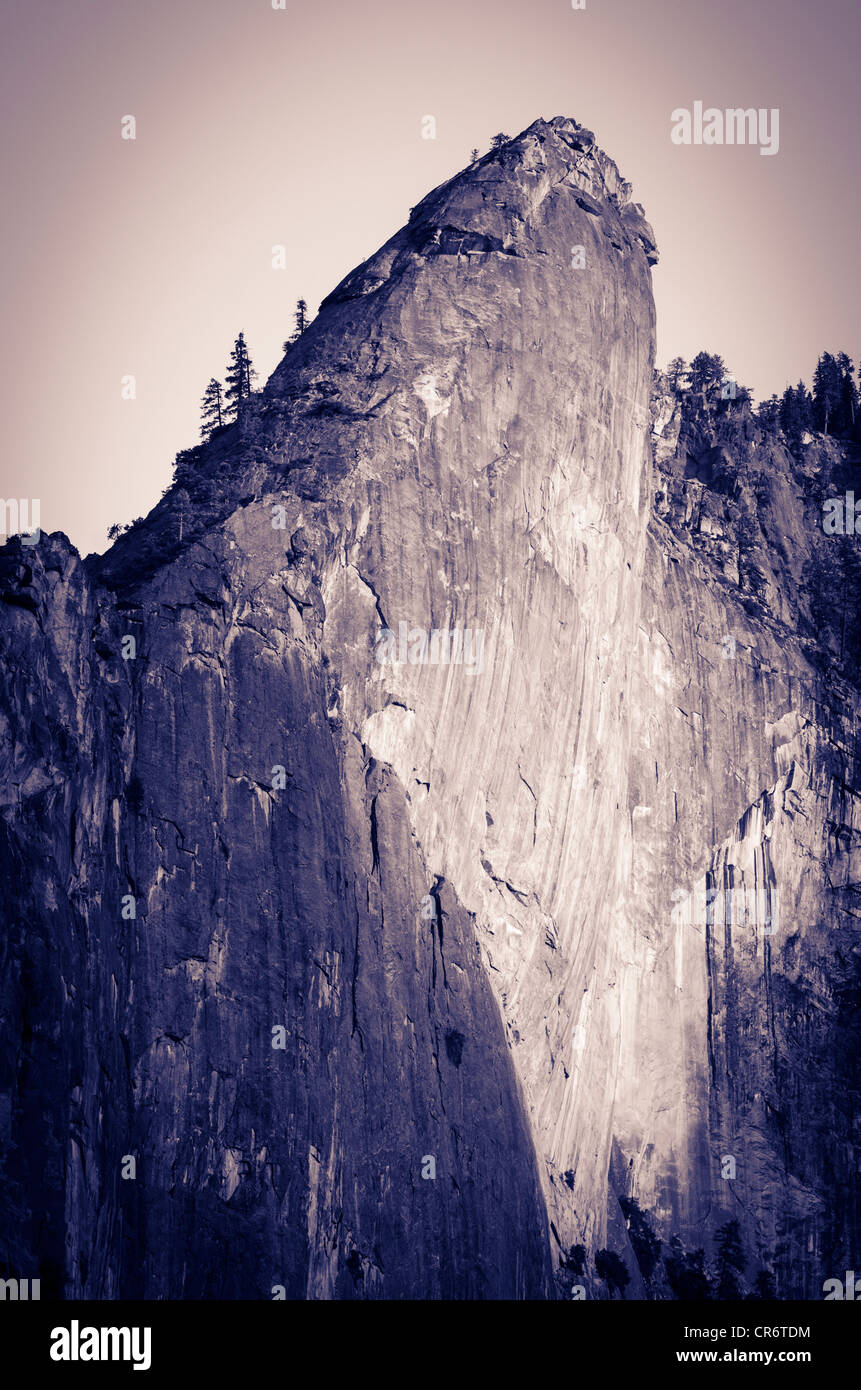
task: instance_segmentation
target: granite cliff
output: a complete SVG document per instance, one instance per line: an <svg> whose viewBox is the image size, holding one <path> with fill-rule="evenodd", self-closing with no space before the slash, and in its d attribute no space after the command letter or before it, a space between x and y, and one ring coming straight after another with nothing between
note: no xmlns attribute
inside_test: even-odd
<svg viewBox="0 0 861 1390"><path fill-rule="evenodd" d="M179 457L174 488L104 556L82 561L61 533L0 551L0 861L6 888L0 949L1 1261L11 1275L41 1275L46 1297L291 1298L537 1298L606 1294L593 1255L609 1248L628 1264L633 1295L673 1296L631 1241L632 1197L661 1237L708 1249L721 1222L737 1216L752 1259L773 1268L780 1295L818 1296L822 1279L852 1266L854 1235L859 816L855 686L823 664L802 579L817 527L797 462L740 413L730 432L654 390L653 233L615 166L573 120L542 121L425 197L402 230L337 288L236 424Z"/></svg>

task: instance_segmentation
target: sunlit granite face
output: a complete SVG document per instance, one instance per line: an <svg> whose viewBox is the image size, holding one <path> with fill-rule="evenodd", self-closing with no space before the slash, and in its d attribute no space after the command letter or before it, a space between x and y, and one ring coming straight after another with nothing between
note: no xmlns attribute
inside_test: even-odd
<svg viewBox="0 0 861 1390"><path fill-rule="evenodd" d="M754 456L680 422L674 401L652 397L654 236L615 166L573 120L535 125L422 200L403 229L334 291L239 422L182 459L174 489L105 556L82 562L60 534L0 554L0 726L4 731L0 862L17 898L4 904L2 1087L10 1123L0 1255L13 1273L41 1275L46 1296L185 1298L536 1298L607 1295L594 1255L608 1248L627 1263L631 1296L673 1296L662 1269L641 1269L620 1200L635 1198L662 1239L709 1247L720 1222L738 1214L752 1259L774 1269L781 1294L810 1296L852 1240L834 1185L853 1184L849 992L855 984L850 918L859 857L854 719L812 668L795 631L799 565L767 538L794 526L795 556L808 541L788 458L769 457L770 486L725 475ZM737 551L740 515L761 519L756 594Z"/></svg>

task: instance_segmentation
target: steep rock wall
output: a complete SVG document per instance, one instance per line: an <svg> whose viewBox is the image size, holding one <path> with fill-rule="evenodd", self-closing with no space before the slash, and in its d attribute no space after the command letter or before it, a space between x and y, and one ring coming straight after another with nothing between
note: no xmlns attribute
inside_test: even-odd
<svg viewBox="0 0 861 1390"><path fill-rule="evenodd" d="M856 691L811 664L804 634L802 574L815 546L819 519L803 497L793 459L753 433L727 450L669 429L658 401L656 499L650 533L632 698L637 715L631 770L632 878L626 930L623 1029L613 1127L625 1162L617 1193L635 1197L662 1233L708 1249L720 1224L739 1219L751 1268L773 1268L780 1296L821 1297L823 1280L852 1266L857 1239L857 1067L859 782Z"/></svg>
<svg viewBox="0 0 861 1390"><path fill-rule="evenodd" d="M622 646L606 636L616 622L630 625L642 557L648 385L653 343L649 230L613 165L573 121L537 125L415 208L409 226L330 296L314 326L271 379L262 400L132 536L86 573L59 536L30 557L12 547L6 596L4 708L13 731L3 849L10 872L36 876L10 936L7 1016L35 1007L8 1062L13 1170L20 1178L10 1215L30 1223L29 1258L42 1261L51 1227L52 1289L95 1296L259 1296L280 1283L290 1296L545 1296L552 1291L547 1223L523 1097L536 1118L539 1143L562 1156L583 1142L586 1205L605 1190L613 1071L599 1051L572 1104L570 992L585 992L613 954L606 894L570 853L571 829L586 822L615 894L620 873L612 822L625 774L621 757L603 782L585 772L606 737L625 745ZM483 668L383 666L376 660L379 623L482 632ZM51 988L24 1006L37 965ZM44 715L60 676L65 717ZM284 1024L286 1051L272 1050L270 1031ZM137 1178L118 1175L124 1155L136 1158ZM436 1180L418 1175L426 1155L436 1159ZM42 1031L52 1038L50 1084ZM583 694L603 661L596 696Z"/></svg>
<svg viewBox="0 0 861 1390"><path fill-rule="evenodd" d="M654 461L650 447L654 237L615 167L573 120L535 125L421 201L400 233L338 287L238 422L178 460L176 487L105 556L82 563L61 535L0 555L3 757L0 864L17 889L4 903L2 950L3 1264L10 1275L42 1274L47 1292L89 1296L289 1298L550 1298L561 1254L576 1242L625 1254L635 1296L669 1290L640 1279L617 1198L635 1196L662 1234L709 1246L718 1220L739 1214L750 1253L775 1268L781 1294L807 1292L851 1258L854 1237L855 957L858 870L857 740L851 691L823 680L798 632L806 520L788 458L766 458L755 487L737 484L738 463L717 439L682 434L672 401L658 403ZM699 889L777 888L779 925L735 911L699 914ZM462 661L442 661L439 635L469 632Z"/></svg>

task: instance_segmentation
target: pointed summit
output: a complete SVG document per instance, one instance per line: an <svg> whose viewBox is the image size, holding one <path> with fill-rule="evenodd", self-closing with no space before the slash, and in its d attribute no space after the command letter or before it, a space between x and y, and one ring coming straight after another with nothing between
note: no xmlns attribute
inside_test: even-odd
<svg viewBox="0 0 861 1390"><path fill-rule="evenodd" d="M593 133L569 117L556 117L549 121L538 119L519 135L481 158L432 191L412 209L408 224L372 257L344 279L320 307L367 294L404 269L403 256L461 255L551 253L554 234L562 236L565 245L584 220L582 213L601 222L601 232L626 254L642 252L650 266L658 262L654 234L641 205L632 201L632 186L623 179L616 164L596 145Z"/></svg>

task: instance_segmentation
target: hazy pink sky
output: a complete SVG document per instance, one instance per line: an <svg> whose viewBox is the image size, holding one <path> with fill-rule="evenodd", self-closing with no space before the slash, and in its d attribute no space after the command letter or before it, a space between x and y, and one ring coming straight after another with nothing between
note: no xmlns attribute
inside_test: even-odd
<svg viewBox="0 0 861 1390"><path fill-rule="evenodd" d="M262 382L277 363L300 294L313 310L339 279L392 234L423 194L458 170L499 129L513 136L539 116L569 115L589 126L632 184L655 230L662 261L654 273L661 362L708 347L761 397L807 377L823 348L861 355L861 194L859 188L861 6L854 0L592 0L575 12L568 0L436 0L432 3L289 1L285 12L259 0L2 0L0 7L0 108L4 122L1 292L6 355L0 394L5 430L0 496L40 497L43 529L64 529L83 552L104 549L107 525L147 512L170 480L174 453L198 441L199 398L210 376L222 377L236 332L244 330ZM670 141L670 112L699 100L716 107L780 108L780 152L768 159L751 147L678 147ZM137 400L121 400L122 375L136 375ZM272 270L272 246L287 247L287 270ZM121 117L138 121L135 142L120 139ZM420 138L424 115L436 117L437 140Z"/></svg>

